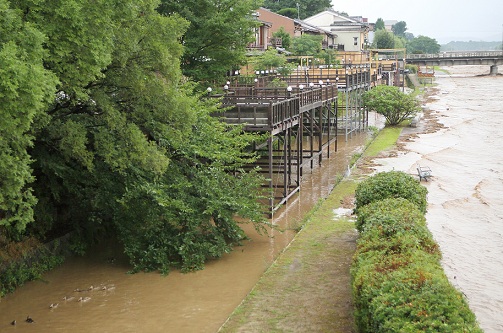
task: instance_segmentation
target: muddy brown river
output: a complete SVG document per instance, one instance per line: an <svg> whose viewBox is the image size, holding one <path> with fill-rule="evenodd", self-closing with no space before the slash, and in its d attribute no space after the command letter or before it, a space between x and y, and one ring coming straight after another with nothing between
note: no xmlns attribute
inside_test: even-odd
<svg viewBox="0 0 503 333"><path fill-rule="evenodd" d="M380 160L383 165L378 171L399 170L416 174L417 164L431 168L434 178L424 185L428 188L428 212L426 216L428 225L440 247L443 256L442 263L447 276L452 284L464 293L484 332L489 333L503 333L503 129L503 75L489 76L489 66L447 66L448 73L436 72L439 94L427 106L445 127L433 133L422 134L406 145L406 150L394 158ZM503 72L503 66L499 66L499 73Z"/></svg>
<svg viewBox="0 0 503 333"><path fill-rule="evenodd" d="M186 274L173 271L167 276L154 273L127 274L129 267L126 259L106 246L95 249L83 257L71 257L62 266L45 274L41 280L30 282L0 300L0 332L124 332L182 332L215 333L254 286L263 272L269 267L280 251L286 247L295 235L293 231L273 231L269 237L257 235L253 229L247 227L246 232L252 238L229 254L208 263L204 270ZM324 158L320 167L305 169L300 192L275 213L271 221L284 229L295 228L319 199L327 196L333 187L337 175L342 175L347 169L348 161L354 153L360 150L367 137L366 133L352 134L346 143L344 136L339 137L338 151L328 159ZM35 323L24 322L28 315ZM18 320L15 326L9 324L14 320ZM109 262L111 257L116 258L115 262Z"/></svg>

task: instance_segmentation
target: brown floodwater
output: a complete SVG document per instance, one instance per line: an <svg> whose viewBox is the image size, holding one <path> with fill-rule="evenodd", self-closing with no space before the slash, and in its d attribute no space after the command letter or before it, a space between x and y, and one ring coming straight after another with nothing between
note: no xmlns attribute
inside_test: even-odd
<svg viewBox="0 0 503 333"><path fill-rule="evenodd" d="M126 274L129 268L126 258L113 252L113 247L102 246L93 250L85 256L69 258L62 266L45 274L41 280L30 282L0 300L0 332L183 332L217 332L220 327L250 291L263 273L293 238L294 232L287 229L297 227L307 212L322 198L326 197L333 187L336 177L345 173L351 156L360 150L367 138L367 133L352 134L346 142L343 135L339 137L338 151L323 159L321 166L305 168L300 192L292 197L287 204L274 213L271 222L286 230L282 232L275 230L268 236L259 235L249 226L244 227L251 239L220 259L208 262L204 270L186 274L175 271L166 276L155 273ZM24 322L28 315L35 323ZM9 324L14 320L18 321L15 326ZM117 259L113 262L109 260L112 256ZM50 304L58 304L53 309Z"/></svg>
<svg viewBox="0 0 503 333"><path fill-rule="evenodd" d="M443 256L442 265L451 283L464 293L484 332L489 333L503 333L503 129L503 75L489 76L489 66L455 66L446 68L449 73L436 72L439 93L427 106L445 127L433 133L424 133L406 143L405 149L397 157L379 160L382 165L377 171L399 170L415 174L418 164L432 168L433 178L429 183L423 182L428 190L428 211L426 215L428 226L439 245ZM499 72L502 73L503 66L499 66Z"/></svg>

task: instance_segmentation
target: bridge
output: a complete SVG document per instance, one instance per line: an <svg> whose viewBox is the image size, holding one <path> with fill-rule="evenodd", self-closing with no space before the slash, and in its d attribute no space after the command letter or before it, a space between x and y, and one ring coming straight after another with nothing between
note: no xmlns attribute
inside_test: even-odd
<svg viewBox="0 0 503 333"><path fill-rule="evenodd" d="M436 54L408 54L405 59L407 63L423 66L445 66L468 65L490 65L490 75L497 75L499 65L503 65L503 51L466 51L464 52L444 52Z"/></svg>

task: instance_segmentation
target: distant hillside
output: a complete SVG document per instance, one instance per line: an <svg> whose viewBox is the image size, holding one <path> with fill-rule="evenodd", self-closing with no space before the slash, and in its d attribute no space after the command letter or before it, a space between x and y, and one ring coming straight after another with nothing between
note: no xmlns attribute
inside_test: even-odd
<svg viewBox="0 0 503 333"><path fill-rule="evenodd" d="M501 50L502 46L502 41L495 42L473 41L452 41L447 44L441 45L441 51L490 51Z"/></svg>

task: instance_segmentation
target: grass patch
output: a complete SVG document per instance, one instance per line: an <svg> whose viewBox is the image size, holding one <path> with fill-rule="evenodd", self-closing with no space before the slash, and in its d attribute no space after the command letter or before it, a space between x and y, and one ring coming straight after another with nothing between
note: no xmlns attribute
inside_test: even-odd
<svg viewBox="0 0 503 333"><path fill-rule="evenodd" d="M349 264L354 253L356 233L354 223L348 223L345 219L335 220L334 209L341 206L343 200L354 193L357 184L353 181L345 179L338 184L327 199L319 201L315 207L305 216L304 226L289 246L267 270L250 293L233 313L219 332L253 331L258 332L286 332L288 327L301 327L307 331L329 332L354 332L354 322L352 314ZM333 329L340 326L340 330Z"/></svg>
<svg viewBox="0 0 503 333"><path fill-rule="evenodd" d="M392 148L396 144L397 140L401 133L403 129L403 125L400 126L386 127L380 131L376 138L372 142L365 151L363 155L366 157L374 157L378 155L382 151Z"/></svg>

